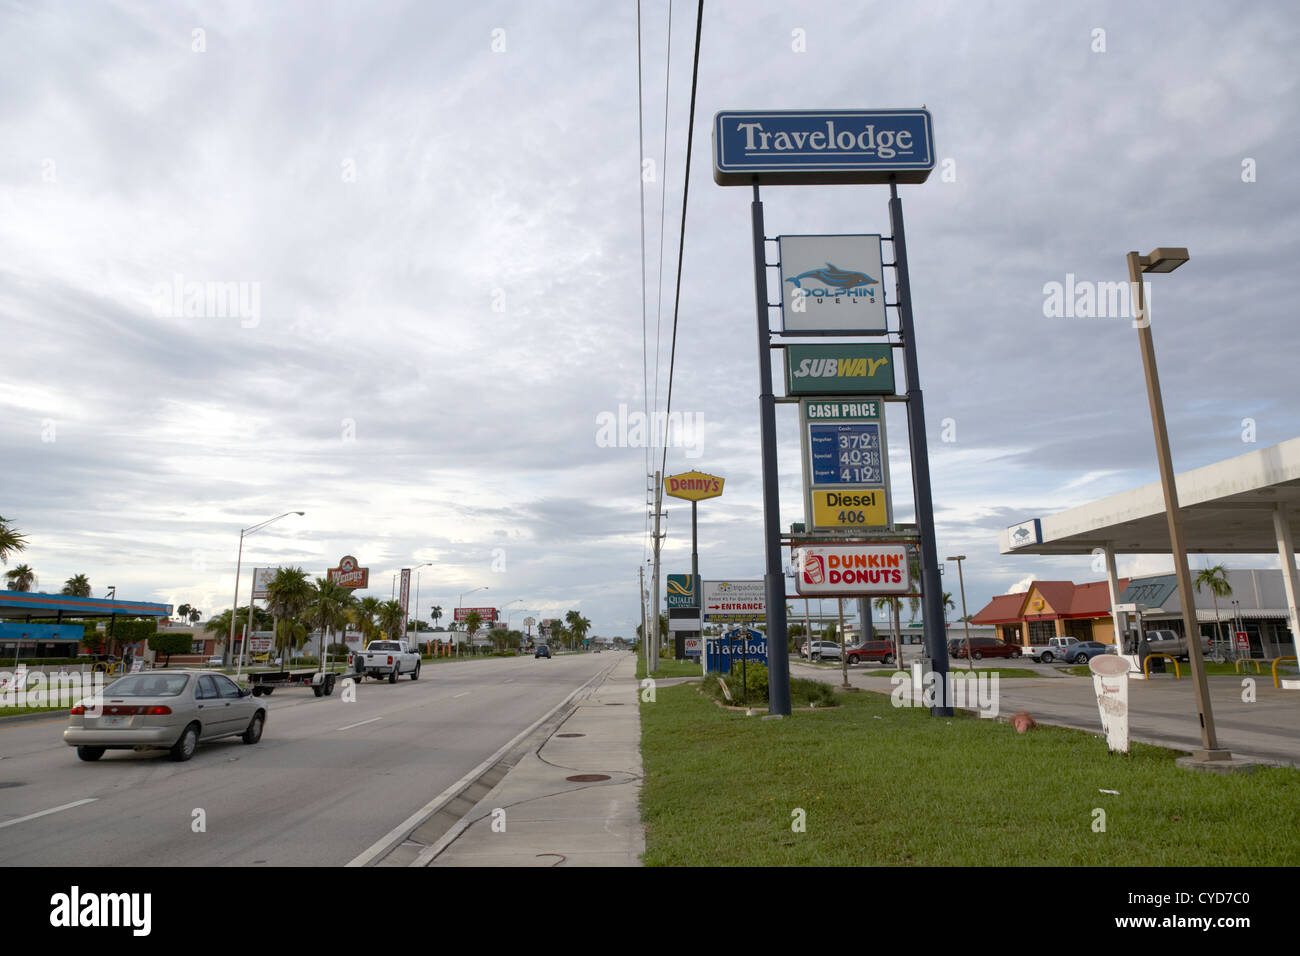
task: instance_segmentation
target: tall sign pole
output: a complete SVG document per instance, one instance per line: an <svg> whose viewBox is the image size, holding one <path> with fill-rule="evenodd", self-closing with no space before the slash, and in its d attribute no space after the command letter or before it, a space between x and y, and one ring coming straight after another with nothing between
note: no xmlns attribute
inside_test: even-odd
<svg viewBox="0 0 1300 956"><path fill-rule="evenodd" d="M758 352L760 380L760 422L764 528L765 580L769 658L769 715L790 716L791 710L785 589L780 536L781 531L776 446L775 405L771 368L766 251L763 210L758 182L755 176L751 208L752 218Z"/></svg>
<svg viewBox="0 0 1300 956"><path fill-rule="evenodd" d="M659 609L660 591L660 554L662 538L660 531L660 521L662 509L662 489L661 472L656 471L654 476L655 486L654 542L653 591L653 614L651 625L653 637L647 662L647 677L658 670L659 648L661 638Z"/></svg>
<svg viewBox="0 0 1300 956"><path fill-rule="evenodd" d="M936 704L930 709L933 716L952 716L951 702L948 698L948 659L943 622L942 592L936 542L922 391L920 386L902 206L897 191L897 182L891 176L889 205L898 291L898 308L907 384L907 411L909 427L909 450L913 475L915 508L920 540L924 636L925 670L935 671Z"/></svg>

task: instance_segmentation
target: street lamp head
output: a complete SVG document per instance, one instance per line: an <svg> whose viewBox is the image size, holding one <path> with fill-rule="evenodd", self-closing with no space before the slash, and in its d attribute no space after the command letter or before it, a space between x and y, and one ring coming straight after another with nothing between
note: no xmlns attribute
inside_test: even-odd
<svg viewBox="0 0 1300 956"><path fill-rule="evenodd" d="M951 561L961 561L966 559L966 555L960 555L956 556L950 556L945 559Z"/></svg>
<svg viewBox="0 0 1300 956"><path fill-rule="evenodd" d="M1146 256L1138 257L1142 273L1167 273L1173 271L1189 260L1189 254L1187 248L1175 247L1159 247Z"/></svg>

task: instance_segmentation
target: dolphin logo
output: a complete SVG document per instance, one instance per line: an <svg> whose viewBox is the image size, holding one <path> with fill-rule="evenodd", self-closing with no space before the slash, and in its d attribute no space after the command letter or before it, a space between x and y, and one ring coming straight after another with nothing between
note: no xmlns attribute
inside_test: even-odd
<svg viewBox="0 0 1300 956"><path fill-rule="evenodd" d="M1016 530L1013 536L1017 541L1022 541L1030 536L1030 532L1026 528L1022 527Z"/></svg>
<svg viewBox="0 0 1300 956"><path fill-rule="evenodd" d="M858 271L840 269L828 261L826 268L807 271L785 281L793 283L796 287L802 289L801 280L811 278L829 287L847 290L862 285L874 285L878 280L874 279L865 273Z"/></svg>

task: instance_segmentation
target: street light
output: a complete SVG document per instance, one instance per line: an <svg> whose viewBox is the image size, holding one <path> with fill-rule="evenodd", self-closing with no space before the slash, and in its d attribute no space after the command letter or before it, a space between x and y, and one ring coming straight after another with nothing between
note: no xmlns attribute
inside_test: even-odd
<svg viewBox="0 0 1300 956"><path fill-rule="evenodd" d="M949 556L946 560L957 562L959 571L959 582L961 594L963 618L965 629L965 642L968 660L968 670L973 670L973 659L971 650L969 630L969 623L964 592L964 579L962 571L962 562L966 559L965 555Z"/></svg>
<svg viewBox="0 0 1300 956"><path fill-rule="evenodd" d="M240 539L235 586L234 600L228 644L223 654L223 667L228 666L234 639L235 621L238 610L238 600L239 582L242 566L242 546L244 538L263 529L278 520L291 514L303 516L306 512L298 511L291 511L277 516L240 531ZM248 629L241 649L240 666L245 655L249 638L252 632L253 600L250 597L250 616Z"/></svg>
<svg viewBox="0 0 1300 956"><path fill-rule="evenodd" d="M458 609L464 606L464 602L463 600L465 595L474 593L479 590L483 590L488 589L488 586L481 586L461 593L457 604ZM458 657L459 655L459 644L458 646ZM453 616L454 618L454 611Z"/></svg>
<svg viewBox="0 0 1300 956"><path fill-rule="evenodd" d="M1193 760L1199 762L1231 760L1231 752L1218 746L1200 639L1200 630L1195 611L1193 586L1188 563L1168 435L1142 278L1143 273L1170 273L1189 260L1188 249L1176 247L1159 247L1145 257L1132 250L1127 255L1132 294L1135 302L1135 323L1138 333L1165 505L1172 553L1178 585L1188 657L1192 674L1203 749L1193 752Z"/></svg>
<svg viewBox="0 0 1300 956"><path fill-rule="evenodd" d="M415 643L418 644L418 634L419 636L418 625L420 620L419 615L419 572L423 567L432 566L432 562L427 562L420 565L415 568L417 585L414 618L415 626Z"/></svg>

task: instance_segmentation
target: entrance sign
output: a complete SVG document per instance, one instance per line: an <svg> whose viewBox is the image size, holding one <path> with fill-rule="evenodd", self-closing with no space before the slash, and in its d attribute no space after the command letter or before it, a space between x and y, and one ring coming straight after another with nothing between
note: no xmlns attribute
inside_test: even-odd
<svg viewBox="0 0 1300 956"><path fill-rule="evenodd" d="M868 110L778 111L724 111L716 114L713 128L714 180L720 185L782 184L787 185L834 184L924 183L935 165L931 114L926 109L876 109Z"/></svg>
<svg viewBox="0 0 1300 956"><path fill-rule="evenodd" d="M786 332L885 334L887 330L880 235L808 235L779 237L783 327Z"/></svg>
<svg viewBox="0 0 1300 956"><path fill-rule="evenodd" d="M368 587L368 575L369 569L358 567L356 558L349 554L340 559L339 567L328 569L327 576L329 580L343 587L351 589L364 589Z"/></svg>
<svg viewBox="0 0 1300 956"><path fill-rule="evenodd" d="M907 548L905 544L850 544L818 543L798 547L793 550L792 557L797 593L809 596L865 596L907 594L910 582Z"/></svg>
<svg viewBox="0 0 1300 956"><path fill-rule="evenodd" d="M840 344L836 345L792 345L785 348L787 395L834 395L863 394L890 395L895 393L892 348L888 345L864 344Z"/></svg>
<svg viewBox="0 0 1300 956"><path fill-rule="evenodd" d="M1107 738L1109 748L1112 752L1129 753L1129 719L1128 704L1129 662L1120 656L1102 654L1093 657L1089 662L1089 668L1092 673L1102 726Z"/></svg>
<svg viewBox="0 0 1300 956"><path fill-rule="evenodd" d="M702 617L704 622L741 622L764 623L766 619L766 583L762 579L739 581L702 581Z"/></svg>

